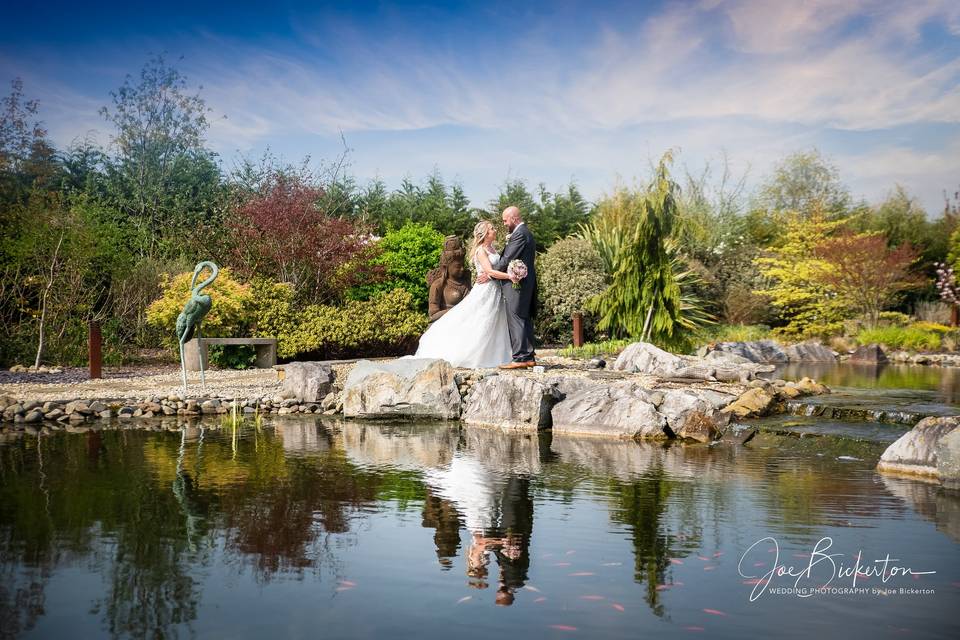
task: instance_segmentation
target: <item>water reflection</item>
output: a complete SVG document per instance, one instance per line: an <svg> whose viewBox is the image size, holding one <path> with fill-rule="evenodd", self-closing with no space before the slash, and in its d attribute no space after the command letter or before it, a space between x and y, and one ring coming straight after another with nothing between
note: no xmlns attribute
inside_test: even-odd
<svg viewBox="0 0 960 640"><path fill-rule="evenodd" d="M883 446L860 442L758 436L750 446L686 446L514 434L451 425L361 424L319 419L278 419L267 429L244 427L236 434L193 426L179 432L105 431L23 438L0 446L0 627L5 635L70 633L63 616L49 616L51 594L70 592L75 621L89 616L111 637L202 633L205 619L217 619L223 589L255 599L278 582L295 580L323 586L336 599L325 604L312 587L287 592L286 609L259 614L280 621L305 608L362 620L370 611L415 611L420 598L447 598L467 592L486 604L510 605L537 620L527 588L535 575L539 601L569 610L583 597L644 601L646 614L667 623L686 614L687 603L670 595L683 589L687 599L731 593L738 580L697 584L750 544L755 533L777 536L783 545L809 546L828 530L837 535L860 530L885 543L902 535L891 523L914 523L909 550L918 564L960 541L960 499L935 487L876 476L872 469ZM380 594L352 605L345 599L359 578ZM404 553L379 553L386 539ZM641 629L646 618L634 617L631 624ZM593 580L592 594L577 583ZM421 545L430 558L416 558Z"/></svg>
<svg viewBox="0 0 960 640"><path fill-rule="evenodd" d="M862 365L846 363L793 363L779 366L771 375L789 380L797 380L806 376L813 378L831 387L843 387L861 390L911 390L919 392L929 392L918 395L941 403L950 404L960 404L960 368L896 364Z"/></svg>

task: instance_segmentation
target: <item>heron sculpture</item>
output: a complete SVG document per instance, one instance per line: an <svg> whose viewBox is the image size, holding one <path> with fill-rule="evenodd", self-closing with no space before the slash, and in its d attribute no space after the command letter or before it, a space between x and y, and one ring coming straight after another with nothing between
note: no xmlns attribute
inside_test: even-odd
<svg viewBox="0 0 960 640"><path fill-rule="evenodd" d="M200 324L202 320L210 310L212 306L212 300L210 295L201 295L201 291L214 282L218 275L219 270L216 264L210 261L203 261L196 265L191 283L191 297L178 317L176 323L176 331L179 343L184 394L186 394L186 371L184 357L184 346L186 342L193 338L195 333L198 340L198 346L202 387L205 389L204 362L204 355L201 342ZM209 268L212 272L207 279L203 280L200 284L196 284L198 278L205 268Z"/></svg>

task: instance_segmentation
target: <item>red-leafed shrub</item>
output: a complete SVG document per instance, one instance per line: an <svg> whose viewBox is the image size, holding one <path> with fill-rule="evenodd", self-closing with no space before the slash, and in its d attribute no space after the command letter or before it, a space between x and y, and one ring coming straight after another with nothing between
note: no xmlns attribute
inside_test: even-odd
<svg viewBox="0 0 960 640"><path fill-rule="evenodd" d="M849 308L855 309L865 317L871 327L877 326L880 312L892 303L900 292L919 286L923 282L909 270L920 254L906 242L895 248L888 248L885 235L879 234L856 234L848 231L822 241L814 248L814 254L822 263L814 278L835 292Z"/></svg>
<svg viewBox="0 0 960 640"><path fill-rule="evenodd" d="M371 262L379 250L369 229L353 221L328 214L319 205L324 199L324 190L310 184L301 177L278 174L273 177L264 188L241 203L229 225L232 241L233 264L238 272L245 277L258 276L292 284L298 298L311 302L334 302L341 299L346 290L359 284L379 281L383 276L381 267Z"/></svg>

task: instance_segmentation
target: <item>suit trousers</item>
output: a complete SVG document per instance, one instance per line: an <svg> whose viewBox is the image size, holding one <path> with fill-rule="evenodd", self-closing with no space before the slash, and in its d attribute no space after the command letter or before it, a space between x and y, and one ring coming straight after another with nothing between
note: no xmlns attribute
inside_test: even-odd
<svg viewBox="0 0 960 640"><path fill-rule="evenodd" d="M508 327L514 362L527 362L535 359L533 322L533 317L524 318L518 315L512 305L507 304Z"/></svg>

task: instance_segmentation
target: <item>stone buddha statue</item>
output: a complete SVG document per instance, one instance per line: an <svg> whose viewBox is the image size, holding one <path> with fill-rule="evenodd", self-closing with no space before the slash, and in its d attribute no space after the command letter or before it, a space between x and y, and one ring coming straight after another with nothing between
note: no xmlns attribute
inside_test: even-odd
<svg viewBox="0 0 960 640"><path fill-rule="evenodd" d="M434 322L462 300L471 289L470 277L464 263L465 251L459 236L446 236L438 267L430 271L427 275L427 282L429 286L429 316L430 322Z"/></svg>

